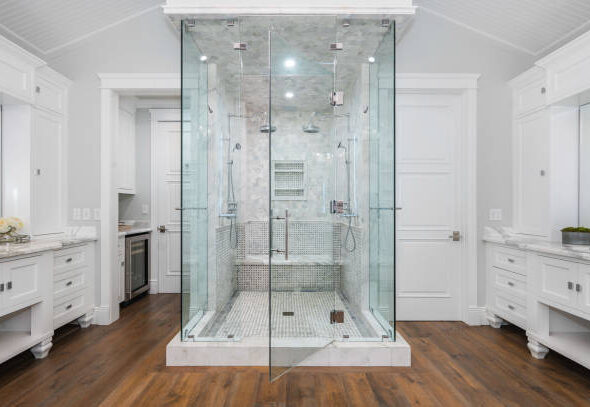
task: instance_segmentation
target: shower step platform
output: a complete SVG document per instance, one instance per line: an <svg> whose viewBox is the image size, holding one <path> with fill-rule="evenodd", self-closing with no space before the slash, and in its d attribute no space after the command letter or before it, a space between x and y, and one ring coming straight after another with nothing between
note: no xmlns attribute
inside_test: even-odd
<svg viewBox="0 0 590 407"><path fill-rule="evenodd" d="M397 332L395 341L373 341L351 340L333 341L326 345L326 339L318 338L281 338L274 340L272 354L273 366L407 366L411 366L411 350L409 345L401 335ZM184 342L180 340L180 332L167 344L166 355L166 366L269 366L269 339L265 337L249 337L236 341L228 341Z"/></svg>
<svg viewBox="0 0 590 407"><path fill-rule="evenodd" d="M341 261L335 261L332 256L324 255L295 255L291 256L287 259L282 255L273 255L272 262L273 265L303 265L307 266L316 265L327 265L325 266L341 265ZM236 260L236 265L269 265L269 255L251 255L241 260Z"/></svg>

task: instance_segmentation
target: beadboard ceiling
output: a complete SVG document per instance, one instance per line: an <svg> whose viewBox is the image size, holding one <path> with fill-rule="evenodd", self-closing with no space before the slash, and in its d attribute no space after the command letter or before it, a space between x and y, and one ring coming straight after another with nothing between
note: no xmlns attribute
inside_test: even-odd
<svg viewBox="0 0 590 407"><path fill-rule="evenodd" d="M531 55L538 56L585 31L590 29L590 0L414 0L415 5L419 6L425 12L434 14ZM0 0L0 33L41 55L49 54L144 13L158 8L165 0Z"/></svg>
<svg viewBox="0 0 590 407"><path fill-rule="evenodd" d="M590 0L415 0L414 4L426 11L439 16L532 55L538 56L590 29Z"/></svg>
<svg viewBox="0 0 590 407"><path fill-rule="evenodd" d="M164 0L0 0L0 33L20 43L32 51L43 55L51 53L84 39L96 33L158 7L162 4Z"/></svg>

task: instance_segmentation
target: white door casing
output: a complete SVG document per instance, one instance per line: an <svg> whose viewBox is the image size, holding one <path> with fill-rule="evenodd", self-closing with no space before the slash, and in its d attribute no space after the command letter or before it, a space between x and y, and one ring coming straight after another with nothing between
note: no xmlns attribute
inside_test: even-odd
<svg viewBox="0 0 590 407"><path fill-rule="evenodd" d="M155 193L153 197L154 229L155 250L156 258L154 262L156 266L152 275L152 285L158 287L158 292L165 293L180 293L181 265L181 252L180 248L181 240L180 213L181 201L181 150L180 146L181 140L180 113L179 109L151 109L151 115L152 125L153 167L155 171L153 178L153 189ZM158 227L165 226L165 232L161 232Z"/></svg>
<svg viewBox="0 0 590 407"><path fill-rule="evenodd" d="M458 150L459 146L460 96L445 94L401 94L397 102L397 206L402 208L397 215L397 284L398 305L397 318L404 320L460 320L460 260L461 242L452 241L449 237L455 231L461 231L459 207Z"/></svg>
<svg viewBox="0 0 590 407"><path fill-rule="evenodd" d="M485 323L485 309L477 304L477 241L476 188L476 103L478 74L397 74L396 127L396 207L401 208L397 211L396 268L396 320L460 320L473 325ZM460 241L451 240L454 231L460 232Z"/></svg>

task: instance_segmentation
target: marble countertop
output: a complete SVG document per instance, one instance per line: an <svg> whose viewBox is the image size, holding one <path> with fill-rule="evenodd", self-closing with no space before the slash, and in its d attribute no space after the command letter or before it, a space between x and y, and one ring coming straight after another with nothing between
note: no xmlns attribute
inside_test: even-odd
<svg viewBox="0 0 590 407"><path fill-rule="evenodd" d="M564 245L560 242L545 241L536 239L526 238L518 236L503 236L499 234L491 236L490 235L484 236L483 240L487 242L501 244L513 247L517 249L533 251L548 254L561 256L583 260L590 261L590 246Z"/></svg>
<svg viewBox="0 0 590 407"><path fill-rule="evenodd" d="M0 259L4 259L31 254L52 250L58 250L93 241L98 239L91 237L81 237L79 238L61 237L59 238L43 239L31 240L31 242L25 243L9 243L0 245Z"/></svg>
<svg viewBox="0 0 590 407"><path fill-rule="evenodd" d="M140 226L138 227L132 227L131 229L123 231L119 231L118 234L119 237L135 234L151 232L154 230L150 227L144 226Z"/></svg>

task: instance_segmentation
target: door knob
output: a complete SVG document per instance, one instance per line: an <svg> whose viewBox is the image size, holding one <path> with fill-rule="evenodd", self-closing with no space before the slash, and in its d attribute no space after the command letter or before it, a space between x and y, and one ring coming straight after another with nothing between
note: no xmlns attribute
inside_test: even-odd
<svg viewBox="0 0 590 407"><path fill-rule="evenodd" d="M454 241L459 241L461 237L460 231L453 231L451 236L450 234L448 237Z"/></svg>
<svg viewBox="0 0 590 407"><path fill-rule="evenodd" d="M159 226L158 227L158 231L161 233L165 233L167 230L165 225L161 225Z"/></svg>

